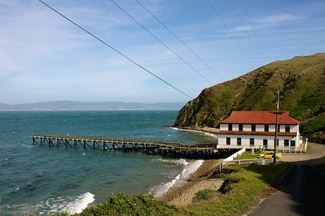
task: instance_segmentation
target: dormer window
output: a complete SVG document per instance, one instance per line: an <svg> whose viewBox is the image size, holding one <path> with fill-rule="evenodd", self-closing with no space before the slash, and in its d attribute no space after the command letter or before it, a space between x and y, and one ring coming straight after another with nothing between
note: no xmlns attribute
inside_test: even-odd
<svg viewBox="0 0 325 216"><path fill-rule="evenodd" d="M269 132L269 125L267 124L264 125L264 130L265 132Z"/></svg>
<svg viewBox="0 0 325 216"><path fill-rule="evenodd" d="M243 131L243 124L239 124L239 131Z"/></svg>
<svg viewBox="0 0 325 216"><path fill-rule="evenodd" d="M256 124L252 124L251 127L251 131L254 131L255 133L256 129Z"/></svg>
<svg viewBox="0 0 325 216"><path fill-rule="evenodd" d="M290 132L290 125L285 125L285 132Z"/></svg>
<svg viewBox="0 0 325 216"><path fill-rule="evenodd" d="M228 131L232 131L232 124L228 124Z"/></svg>

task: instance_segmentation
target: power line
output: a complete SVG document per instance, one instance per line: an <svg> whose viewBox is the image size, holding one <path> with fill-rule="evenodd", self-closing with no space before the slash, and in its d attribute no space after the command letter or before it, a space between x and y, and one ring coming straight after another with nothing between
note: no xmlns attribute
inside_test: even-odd
<svg viewBox="0 0 325 216"><path fill-rule="evenodd" d="M214 73L221 79L224 81L225 81L214 69L195 52L182 40L170 29L159 19L150 11L140 2L137 0L135 1L148 12L153 17L168 31L181 43L194 55L203 63Z"/></svg>
<svg viewBox="0 0 325 216"><path fill-rule="evenodd" d="M253 68L253 67L250 63L246 55L237 42L233 35L230 31L221 17L214 6L213 5L210 0L208 0L209 4L214 12L217 16L223 25L225 29L230 36L233 41L245 59L248 65L252 68Z"/></svg>
<svg viewBox="0 0 325 216"><path fill-rule="evenodd" d="M253 32L254 36L255 37L258 44L259 48L261 51L263 57L266 63L266 58L264 54L264 52L259 41L253 26L249 15L245 6L243 2L243 0L240 0L243 7L246 15L247 17Z"/></svg>
<svg viewBox="0 0 325 216"><path fill-rule="evenodd" d="M205 80L212 85L214 84L212 83L203 75L194 68L186 61L169 47L156 36L143 25L132 16L125 10L122 7L112 0L110 1L114 4L123 12L130 18L133 20L141 27L147 32L164 46L170 51L184 63L200 76Z"/></svg>
<svg viewBox="0 0 325 216"><path fill-rule="evenodd" d="M84 28L79 25L75 22L70 19L55 9L46 3L41 0L38 1L40 2L49 8L62 17L80 29L94 38L100 42L113 50L140 68L158 79L164 83L168 85L182 94L191 99L194 99L188 95L163 79L161 78L157 75L150 71L133 60L124 54L107 43Z"/></svg>
<svg viewBox="0 0 325 216"><path fill-rule="evenodd" d="M234 0L231 0L233 6L237 15L238 16L240 21L241 21L242 25L245 26L245 24L240 14L239 13L239 12L236 5L235 6ZM244 29L245 33L246 31L247 36L249 39L257 55L259 55L259 54L253 41L252 38L247 29Z"/></svg>

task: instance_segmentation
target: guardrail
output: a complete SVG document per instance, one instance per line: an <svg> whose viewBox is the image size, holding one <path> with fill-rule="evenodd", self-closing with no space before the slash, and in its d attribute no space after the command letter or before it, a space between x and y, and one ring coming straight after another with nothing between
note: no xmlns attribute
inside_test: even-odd
<svg viewBox="0 0 325 216"><path fill-rule="evenodd" d="M224 162L232 161L234 158L238 157L238 155L243 155L241 154L247 150L244 148L242 148L242 149L233 154L225 159L224 158Z"/></svg>

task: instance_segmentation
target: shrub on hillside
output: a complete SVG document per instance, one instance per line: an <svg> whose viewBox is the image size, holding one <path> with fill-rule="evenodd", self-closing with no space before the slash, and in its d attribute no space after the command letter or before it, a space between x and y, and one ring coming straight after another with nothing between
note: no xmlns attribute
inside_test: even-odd
<svg viewBox="0 0 325 216"><path fill-rule="evenodd" d="M119 193L113 194L107 196L105 203L94 206L89 207L84 210L79 216L108 215L152 215L176 215L179 211L177 207L172 205L168 205L168 204L164 202L158 201L150 194L140 194L132 196L128 196L123 193Z"/></svg>

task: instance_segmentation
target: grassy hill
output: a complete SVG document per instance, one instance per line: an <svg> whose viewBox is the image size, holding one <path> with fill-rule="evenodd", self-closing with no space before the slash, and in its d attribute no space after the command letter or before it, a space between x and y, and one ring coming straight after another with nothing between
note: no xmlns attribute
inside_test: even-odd
<svg viewBox="0 0 325 216"><path fill-rule="evenodd" d="M302 122L300 128L303 135L308 137L313 141L321 143L325 143L325 62L325 53L319 53L311 56L303 56L295 57L289 60L273 62L237 78L211 87L203 90L199 96L185 105L180 111L175 123L175 127L217 127L220 121L229 116L232 111L237 110L249 111L252 110L274 110L276 92L281 88L280 110L290 110L290 116Z"/></svg>

